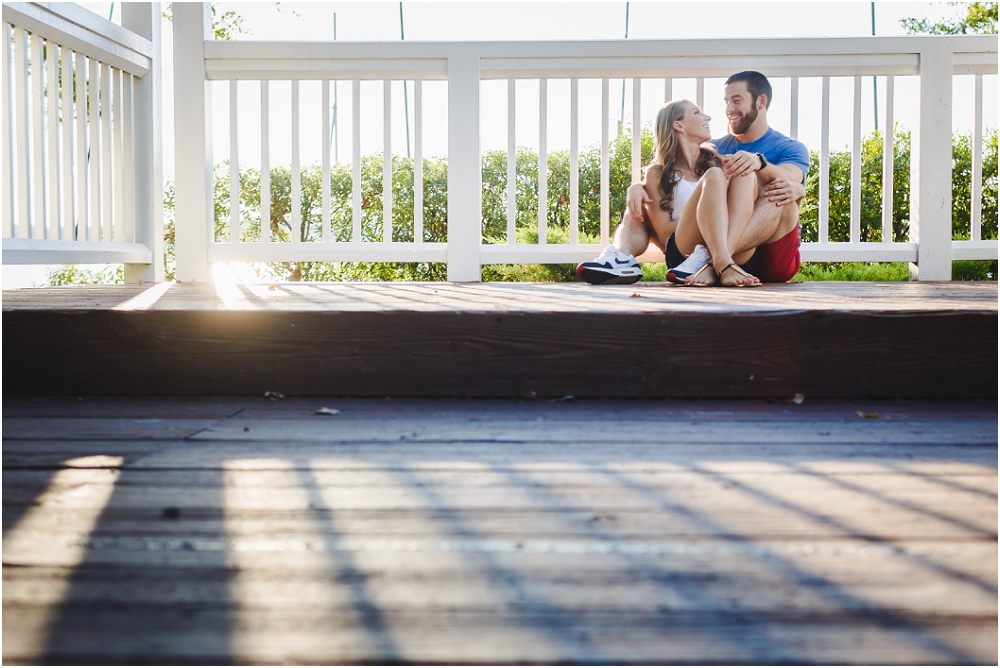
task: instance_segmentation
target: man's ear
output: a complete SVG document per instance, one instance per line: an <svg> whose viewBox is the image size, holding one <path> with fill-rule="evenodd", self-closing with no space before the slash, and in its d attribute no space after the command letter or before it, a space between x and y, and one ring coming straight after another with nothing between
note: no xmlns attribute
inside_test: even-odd
<svg viewBox="0 0 1000 668"><path fill-rule="evenodd" d="M757 99L757 111L764 111L767 107L767 96L765 93L761 93Z"/></svg>

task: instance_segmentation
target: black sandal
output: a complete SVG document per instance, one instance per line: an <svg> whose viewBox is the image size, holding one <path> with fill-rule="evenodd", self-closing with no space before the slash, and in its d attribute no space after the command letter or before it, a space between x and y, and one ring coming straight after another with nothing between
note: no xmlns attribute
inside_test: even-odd
<svg viewBox="0 0 1000 668"><path fill-rule="evenodd" d="M718 273L720 283L719 284L724 287L734 287L738 288L753 287L760 287L762 284L758 278L750 274L737 264L735 263L730 263ZM754 280L757 282L746 283L742 283L734 285L725 285L722 281L722 277L725 271L731 269L735 270L741 277Z"/></svg>

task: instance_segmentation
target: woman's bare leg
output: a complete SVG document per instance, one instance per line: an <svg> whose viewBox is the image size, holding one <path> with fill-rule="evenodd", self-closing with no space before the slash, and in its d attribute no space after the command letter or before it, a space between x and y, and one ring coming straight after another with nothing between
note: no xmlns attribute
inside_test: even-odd
<svg viewBox="0 0 1000 668"><path fill-rule="evenodd" d="M735 261L729 248L729 180L721 169L711 168L702 177L684 208L677 226L675 241L680 252L686 256L693 252L695 246L701 244L707 247L712 257L712 263L716 274ZM731 271L719 276L723 285L735 285L754 282ZM744 198L749 187L745 182L737 186L736 194ZM744 261L750 257L747 253Z"/></svg>
<svg viewBox="0 0 1000 668"><path fill-rule="evenodd" d="M755 248L746 249L740 247L746 230L754 210L755 203L758 197L760 188L756 174L750 174L745 176L734 176L730 178L728 194L729 227L727 237L727 246L736 264L742 264L751 258Z"/></svg>
<svg viewBox="0 0 1000 668"><path fill-rule="evenodd" d="M727 193L728 180L721 169L711 168L702 176L681 213L676 229L675 238L678 250L687 257L699 243L707 247L714 257L728 258L729 254L727 241L728 219Z"/></svg>

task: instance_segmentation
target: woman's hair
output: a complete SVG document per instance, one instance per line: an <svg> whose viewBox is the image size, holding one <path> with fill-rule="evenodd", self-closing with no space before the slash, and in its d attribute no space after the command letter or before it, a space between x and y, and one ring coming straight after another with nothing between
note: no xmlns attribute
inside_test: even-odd
<svg viewBox="0 0 1000 668"><path fill-rule="evenodd" d="M674 121L680 120L693 105L689 100L675 100L664 105L657 114L655 125L655 140L656 146L654 164L662 168L659 180L659 187L662 197L659 203L660 209L673 215L673 200L676 188L676 176L675 159L680 143L679 137L673 126ZM714 145L706 143L701 145L698 158L692 168L696 176L700 177L711 167L722 167L723 163Z"/></svg>

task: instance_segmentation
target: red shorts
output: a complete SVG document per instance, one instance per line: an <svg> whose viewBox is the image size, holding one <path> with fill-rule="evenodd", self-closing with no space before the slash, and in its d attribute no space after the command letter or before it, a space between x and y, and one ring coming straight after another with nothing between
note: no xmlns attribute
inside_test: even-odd
<svg viewBox="0 0 1000 668"><path fill-rule="evenodd" d="M799 226L796 226L794 230L775 242L757 247L759 262L754 273L762 282L787 282L798 272L801 263L799 250L800 240Z"/></svg>

